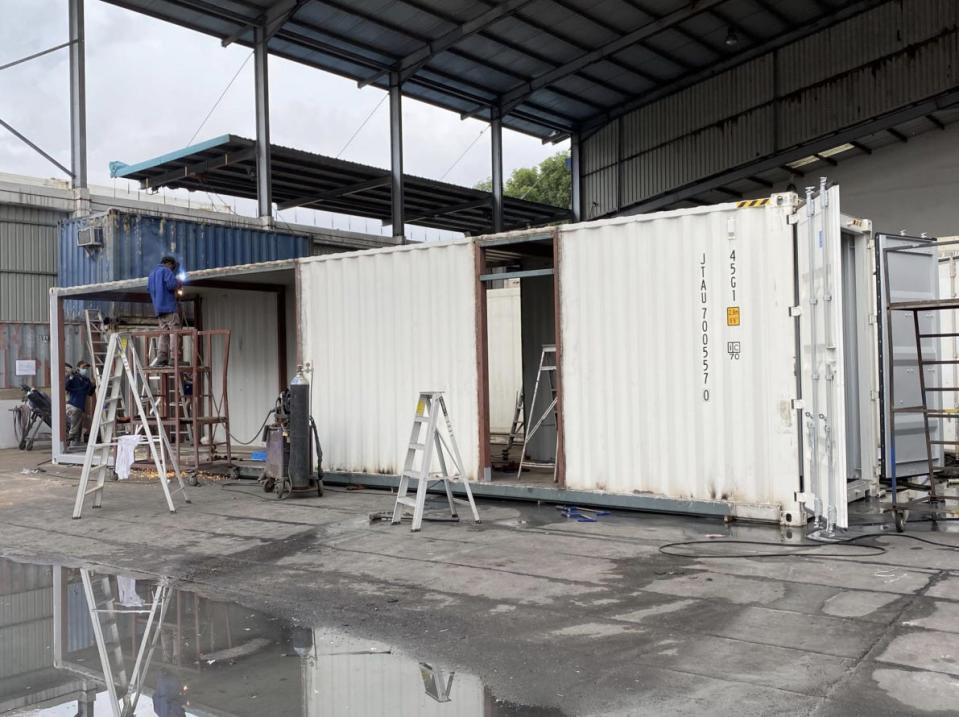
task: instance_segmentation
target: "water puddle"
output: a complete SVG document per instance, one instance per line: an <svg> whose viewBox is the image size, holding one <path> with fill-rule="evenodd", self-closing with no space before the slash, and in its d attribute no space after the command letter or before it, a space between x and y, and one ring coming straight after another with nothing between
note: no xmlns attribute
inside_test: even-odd
<svg viewBox="0 0 959 717"><path fill-rule="evenodd" d="M168 580L145 579L56 566L26 564L0 559L0 714L56 717L128 715L168 717L235 716L277 717L351 715L359 717L400 716L463 716L560 715L557 711L517 705L499 700L477 676L431 660L429 656L407 656L384 644L319 627L301 625L265 612L215 599Z"/></svg>

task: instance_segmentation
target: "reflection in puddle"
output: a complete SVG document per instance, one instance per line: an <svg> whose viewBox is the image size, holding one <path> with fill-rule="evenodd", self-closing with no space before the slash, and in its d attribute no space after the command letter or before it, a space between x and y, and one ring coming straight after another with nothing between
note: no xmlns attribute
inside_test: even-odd
<svg viewBox="0 0 959 717"><path fill-rule="evenodd" d="M156 715L160 717L268 715L272 717L338 715L378 716L382 715L463 716L547 715L560 713L499 702L478 677L427 661L418 661L396 653L390 646L322 628L298 626L278 617L175 587L171 582L0 560L0 714L35 715L45 717Z"/></svg>

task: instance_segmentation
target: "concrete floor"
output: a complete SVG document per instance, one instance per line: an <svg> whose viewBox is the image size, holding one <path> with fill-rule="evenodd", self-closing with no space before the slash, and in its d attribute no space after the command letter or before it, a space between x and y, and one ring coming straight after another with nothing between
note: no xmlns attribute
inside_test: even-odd
<svg viewBox="0 0 959 717"><path fill-rule="evenodd" d="M22 474L45 456L0 450L0 555L170 576L203 593L387 645L418 660L430 660L478 677L495 699L576 715L853 715L956 714L959 709L959 552L892 536L880 538L885 555L850 547L830 548L848 557L690 558L665 556L658 549L664 543L722 537L796 543L802 536L768 527L645 514L617 514L589 524L566 520L551 506L481 502L482 525L425 523L423 533L368 520L368 514L393 508L388 493L329 490L324 497L277 502L251 486L202 485L190 492L193 503L169 515L156 482L108 483L103 508L71 521L77 471L46 465L47 473ZM959 546L959 533L932 533L916 524L909 533Z"/></svg>

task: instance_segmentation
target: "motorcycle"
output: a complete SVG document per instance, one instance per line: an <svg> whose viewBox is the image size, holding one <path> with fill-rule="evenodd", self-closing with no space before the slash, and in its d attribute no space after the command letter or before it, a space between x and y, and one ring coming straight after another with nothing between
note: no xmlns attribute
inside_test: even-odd
<svg viewBox="0 0 959 717"><path fill-rule="evenodd" d="M15 413L14 417L15 433L19 440L19 449L29 451L33 449L34 443L41 429L45 425L52 430L52 405L49 396L36 388L23 384L19 387L24 394L21 405L11 410Z"/></svg>

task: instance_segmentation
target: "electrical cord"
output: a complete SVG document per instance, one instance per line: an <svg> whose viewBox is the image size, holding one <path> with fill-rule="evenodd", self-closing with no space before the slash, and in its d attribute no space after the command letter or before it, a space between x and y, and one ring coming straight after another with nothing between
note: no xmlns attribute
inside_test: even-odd
<svg viewBox="0 0 959 717"><path fill-rule="evenodd" d="M880 545L853 545L859 541L871 538L904 538L951 550L959 550L959 544L949 544L906 533L876 532L823 543L795 545L768 541L732 540L699 540L668 543L659 547L659 553L674 557L683 557L695 559L732 559L776 557L811 556L833 558L868 557L881 555L888 552L886 548ZM704 552L684 552L682 548L699 545L750 545L787 549L773 552L730 554L723 554ZM842 545L868 550L872 552L856 554L837 552L824 552L825 549Z"/></svg>
<svg viewBox="0 0 959 717"><path fill-rule="evenodd" d="M262 431L270 417L275 411L275 409L271 409L266 415L262 423L249 441L243 441L239 439L231 433L230 434L231 439L236 443L243 445L250 445L262 435Z"/></svg>

